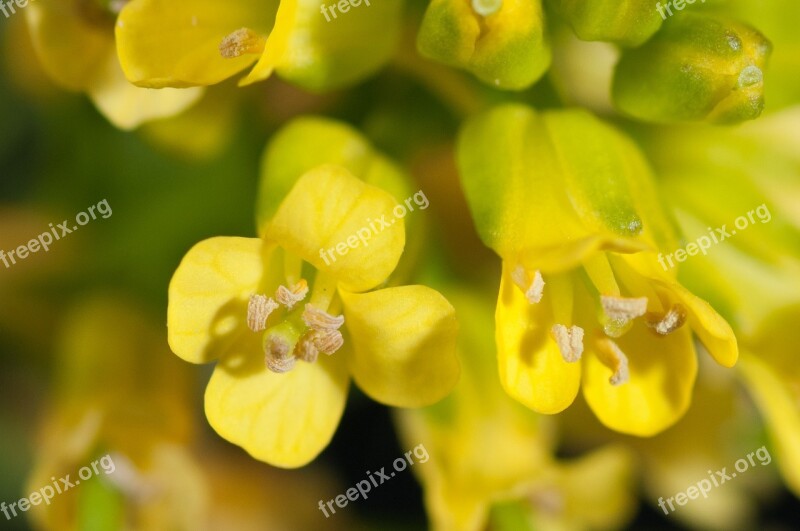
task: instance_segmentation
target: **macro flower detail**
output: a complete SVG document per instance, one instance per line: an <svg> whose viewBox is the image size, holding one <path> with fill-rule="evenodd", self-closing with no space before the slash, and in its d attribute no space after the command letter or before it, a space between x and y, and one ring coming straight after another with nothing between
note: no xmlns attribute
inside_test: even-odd
<svg viewBox="0 0 800 531"><path fill-rule="evenodd" d="M426 11L417 39L417 45L421 54L446 64L470 71L487 84L503 89L520 90L532 84L548 69L551 58L549 44L545 32L544 13L540 0L527 1L519 0L476 0L469 2L458 0L432 0Z"/></svg>
<svg viewBox="0 0 800 531"><path fill-rule="evenodd" d="M737 359L737 343L729 326L706 302L693 295L658 265L656 250L674 246L672 228L662 210L646 162L629 140L583 111L537 113L522 105L504 105L471 119L460 134L458 157L463 187L480 236L504 261L496 314L496 335L501 383L510 395L537 412L553 414L568 408L581 386L587 402L602 423L618 431L643 436L656 434L676 422L689 406L698 363L692 338L693 331L717 362L730 368Z"/></svg>
<svg viewBox="0 0 800 531"><path fill-rule="evenodd" d="M691 13L683 13L666 22L660 31L649 41L639 48L623 52L615 73L613 85L613 99L620 110L634 117L651 122L666 123L704 120L714 123L736 123L757 118L764 108L764 72L771 50L771 44L759 31L744 24Z"/></svg>
<svg viewBox="0 0 800 531"><path fill-rule="evenodd" d="M311 90L331 90L352 84L366 77L388 62L399 36L402 0L387 0L370 6L368 10L355 10L329 24L321 14L319 3L306 0L235 0L223 3L206 0L187 0L177 3L160 0L130 0L121 11L116 30L122 67L131 83L144 87L185 87L214 85L249 68L249 73L238 84L246 85L266 79L275 72L282 78Z"/></svg>
<svg viewBox="0 0 800 531"><path fill-rule="evenodd" d="M26 8L25 13L36 52L45 71L58 84L70 90L86 93L101 113L116 126L123 129L133 129L145 122L178 114L197 102L202 95L202 89L196 88L188 91L168 90L158 91L141 89L133 86L125 79L118 58L113 26L119 9L119 2L92 2L84 0L36 0Z"/></svg>
<svg viewBox="0 0 800 531"><path fill-rule="evenodd" d="M421 285L375 289L386 281L398 263L404 247L405 229L401 219L372 240L367 252L357 248L329 265L320 257L319 250L346 239L370 218L376 219L396 206L394 198L382 189L359 180L341 166L323 165L302 175L282 201L260 238L214 238L199 243L185 256L170 284L168 318L169 342L173 352L185 360L196 363L219 360L206 390L206 417L217 432L261 460L282 467L298 467L310 461L328 444L342 414L351 376L368 396L388 405L414 407L435 403L451 390L459 374L455 351L456 324L453 307L438 293Z"/></svg>

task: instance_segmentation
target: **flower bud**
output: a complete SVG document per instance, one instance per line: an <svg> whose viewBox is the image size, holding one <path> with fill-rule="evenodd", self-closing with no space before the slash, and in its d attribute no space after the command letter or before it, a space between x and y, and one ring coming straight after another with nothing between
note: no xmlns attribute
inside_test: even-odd
<svg viewBox="0 0 800 531"><path fill-rule="evenodd" d="M670 19L656 35L642 47L624 52L616 69L613 87L613 99L620 110L642 120L662 123L706 120L715 123L734 123L757 118L764 108L764 91L763 72L772 46L759 31L743 24L690 13L683 13Z"/></svg>
<svg viewBox="0 0 800 531"><path fill-rule="evenodd" d="M484 82L501 89L519 90L527 87L539 79L549 66L551 58L549 43L545 36L544 17L540 0L473 0L469 3L462 0L432 0L427 10L420 29L417 44L421 54L434 60L470 71Z"/></svg>

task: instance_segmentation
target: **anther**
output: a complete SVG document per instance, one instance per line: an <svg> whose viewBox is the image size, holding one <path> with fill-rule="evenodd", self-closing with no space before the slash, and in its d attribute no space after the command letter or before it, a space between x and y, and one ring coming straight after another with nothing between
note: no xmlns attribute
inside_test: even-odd
<svg viewBox="0 0 800 531"><path fill-rule="evenodd" d="M560 324L555 324L551 330L551 335L557 344L564 360L568 363L574 363L580 360L583 352L584 347L583 343L584 331L580 326L572 326L568 328Z"/></svg>
<svg viewBox="0 0 800 531"><path fill-rule="evenodd" d="M308 292L308 285L305 279L302 279L290 289L282 285L276 290L275 297L279 303L287 307L287 309L291 309L296 304L304 299Z"/></svg>
<svg viewBox="0 0 800 531"><path fill-rule="evenodd" d="M601 362L612 370L613 373L609 380L612 385L617 386L629 381L629 377L628 358L616 343L612 340L608 338L599 338L596 343L597 354Z"/></svg>
<svg viewBox="0 0 800 531"><path fill-rule="evenodd" d="M269 370L278 373L285 373L293 369L295 365L296 359L292 351L292 345L284 338L278 335L273 335L266 340L265 347L265 363Z"/></svg>
<svg viewBox="0 0 800 531"><path fill-rule="evenodd" d="M268 298L266 295L254 294L249 299L247 314L247 324L251 331L257 332L266 329L266 323L269 315L280 306L272 298Z"/></svg>
<svg viewBox="0 0 800 531"><path fill-rule="evenodd" d="M266 44L266 39L249 28L241 28L226 36L219 45L219 50L222 57L229 59L239 57L245 54L261 54Z"/></svg>
<svg viewBox="0 0 800 531"><path fill-rule="evenodd" d="M305 324L313 330L338 330L344 323L344 315L333 316L324 311L314 307L310 304L306 304L302 317Z"/></svg>
<svg viewBox="0 0 800 531"><path fill-rule="evenodd" d="M539 303L542 299L545 282L539 270L535 270L533 277L526 271L522 265L518 265L511 275L513 281L525 295L527 300L532 304Z"/></svg>
<svg viewBox="0 0 800 531"><path fill-rule="evenodd" d="M601 302L605 315L613 320L627 322L642 316L646 313L648 300L646 297L634 298L629 298L613 296L604 296L601 296Z"/></svg>
<svg viewBox="0 0 800 531"><path fill-rule="evenodd" d="M687 313L685 309L682 305L675 303L662 319L658 314L647 314L646 322L648 326L660 335L667 335L673 332L682 326L685 322L687 317Z"/></svg>

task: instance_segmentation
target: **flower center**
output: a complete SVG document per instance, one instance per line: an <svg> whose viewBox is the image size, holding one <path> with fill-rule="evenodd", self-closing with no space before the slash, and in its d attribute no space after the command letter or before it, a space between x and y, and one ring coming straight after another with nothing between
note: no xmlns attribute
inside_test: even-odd
<svg viewBox="0 0 800 531"><path fill-rule="evenodd" d="M272 297L262 293L252 294L249 300L247 311L247 326L253 332L264 332L263 345L266 368L277 373L284 373L294 369L297 359L309 363L315 363L320 353L331 355L343 346L344 340L339 330L344 323L344 316L329 313L336 290L336 282L319 271L315 277L314 289L309 302L300 305L309 295L309 283L301 276L302 262L293 258L287 253L284 257L284 270L286 283L278 286ZM270 325L270 317L276 324Z"/></svg>

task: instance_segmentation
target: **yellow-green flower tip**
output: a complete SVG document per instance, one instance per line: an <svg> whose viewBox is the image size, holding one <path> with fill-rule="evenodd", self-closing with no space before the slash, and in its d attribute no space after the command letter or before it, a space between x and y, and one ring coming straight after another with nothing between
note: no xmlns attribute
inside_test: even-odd
<svg viewBox="0 0 800 531"><path fill-rule="evenodd" d="M758 31L741 23L688 13L684 13L668 21L653 39L640 48L624 52L616 70L613 88L613 98L620 110L636 118L657 123L704 121L715 123L736 123L757 118L764 108L764 72L771 49L769 41Z"/></svg>
<svg viewBox="0 0 800 531"><path fill-rule="evenodd" d="M524 105L504 105L472 118L461 132L458 155L462 184L479 233L484 242L505 259L529 259L536 262L537 268L559 270L573 266L588 254L600 248L613 248L623 252L657 247L657 242L670 240L671 232L659 206L648 167L642 156L630 140L585 111L573 110L538 113Z"/></svg>
<svg viewBox="0 0 800 531"><path fill-rule="evenodd" d="M662 19L651 0L634 0L620 3L616 0L552 0L551 4L560 15L568 22L580 39L590 41L605 41L612 42L625 46L638 46L651 37L661 27Z"/></svg>
<svg viewBox="0 0 800 531"><path fill-rule="evenodd" d="M360 133L347 124L328 119L308 116L293 120L273 136L263 155L257 199L257 226L261 234L283 200L301 176L320 165L331 164L343 167L356 177L388 192L398 201L402 201L413 193L409 185L409 178L395 165L377 152Z"/></svg>
<svg viewBox="0 0 800 531"><path fill-rule="evenodd" d="M165 6L164 0L130 0L120 13L116 27L117 50L126 78L136 86L153 88L202 86L218 83L245 70L250 71L239 83L244 85L266 79L276 71L281 77L310 90L331 90L354 83L373 73L390 59L398 38L403 0L395 0L334 3L331 7L311 0L238 0L221 3L207 0L187 0Z"/></svg>
<svg viewBox="0 0 800 531"><path fill-rule="evenodd" d="M418 49L425 56L443 63L469 71L486 83L501 89L518 90L526 88L539 79L549 66L551 58L549 43L545 34L544 17L540 1L510 0L475 0L469 3L458 0L433 0L427 9L417 40Z"/></svg>

